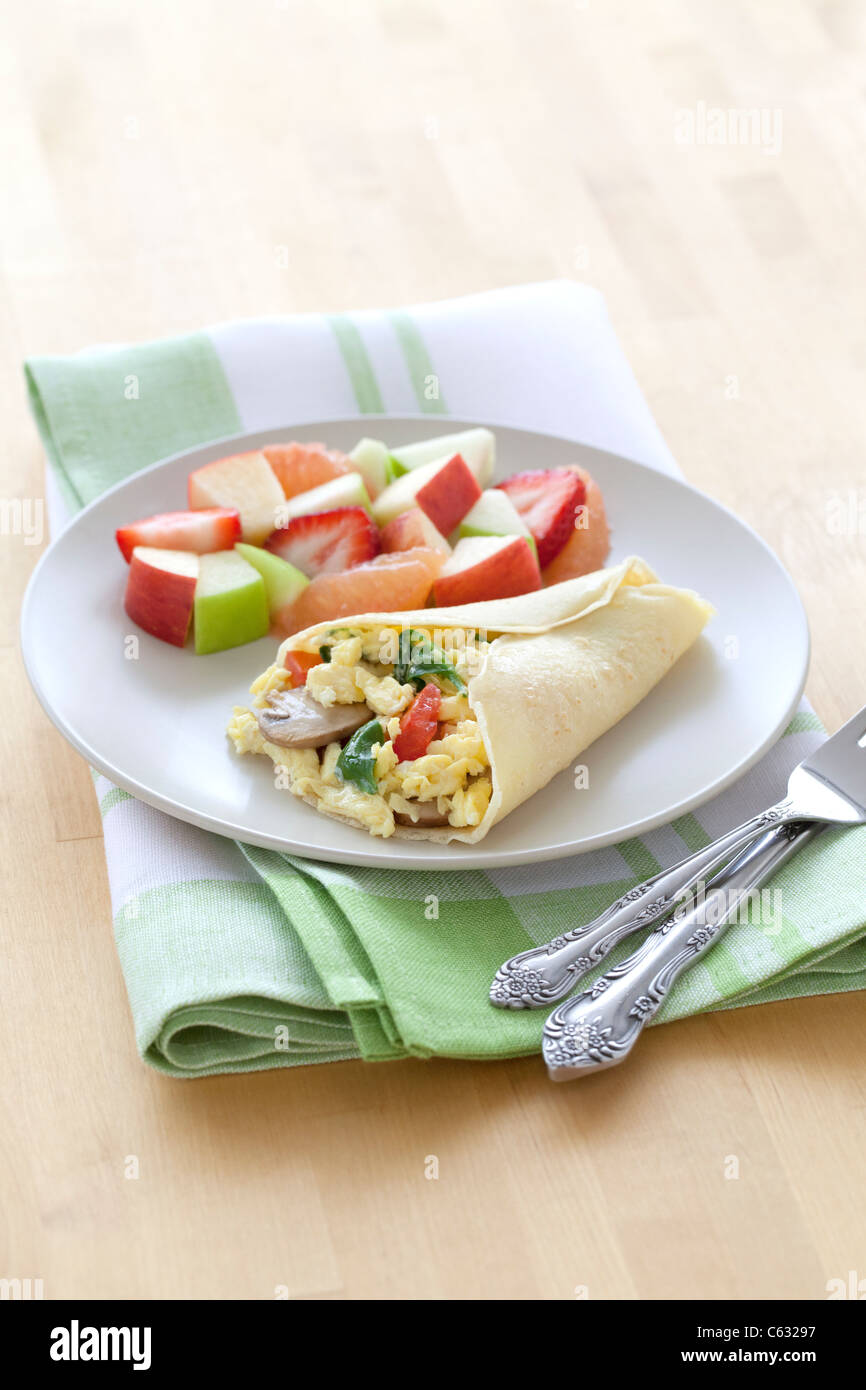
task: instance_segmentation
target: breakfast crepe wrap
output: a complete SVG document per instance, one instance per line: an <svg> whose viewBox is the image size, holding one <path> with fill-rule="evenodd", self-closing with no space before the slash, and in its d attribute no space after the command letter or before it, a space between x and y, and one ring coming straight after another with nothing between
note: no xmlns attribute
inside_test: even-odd
<svg viewBox="0 0 866 1390"><path fill-rule="evenodd" d="M467 827L397 825L394 833L401 838L475 843L485 838L491 827L544 786L639 703L695 641L714 610L694 592L661 583L645 561L632 557L613 567L521 596L448 608L432 608L402 613L367 613L315 625L291 636L281 646L276 661L281 667L288 652L316 653L336 630L378 636L385 629L437 634L461 632L468 643L477 635L489 642L476 673L468 678L468 700L488 754L492 791L480 824ZM315 796L303 798L335 818L358 824L355 817L321 805Z"/></svg>

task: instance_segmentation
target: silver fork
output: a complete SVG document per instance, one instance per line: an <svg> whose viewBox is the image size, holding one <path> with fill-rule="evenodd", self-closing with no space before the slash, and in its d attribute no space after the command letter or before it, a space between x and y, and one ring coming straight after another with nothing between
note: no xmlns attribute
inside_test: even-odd
<svg viewBox="0 0 866 1390"><path fill-rule="evenodd" d="M567 995L581 977L602 961L621 940L638 930L663 920L679 902L684 902L713 871L772 827L803 821L850 824L866 822L866 706L791 772L785 798L727 833L708 846L631 889L589 924L568 931L546 944L525 950L506 961L498 970L490 989L490 1001L499 1007L515 1009L544 1007Z"/></svg>
<svg viewBox="0 0 866 1390"><path fill-rule="evenodd" d="M745 901L799 849L826 829L821 822L785 823L761 835L712 879L705 894L658 925L632 954L581 992L556 1007L545 1022L541 1049L552 1081L562 1082L619 1064L627 1058L643 1029L663 1003L674 981L704 953L713 947Z"/></svg>

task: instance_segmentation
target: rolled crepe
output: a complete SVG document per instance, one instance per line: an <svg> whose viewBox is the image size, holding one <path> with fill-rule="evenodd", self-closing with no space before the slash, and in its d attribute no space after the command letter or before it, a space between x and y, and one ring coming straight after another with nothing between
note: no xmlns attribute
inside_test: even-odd
<svg viewBox="0 0 866 1390"><path fill-rule="evenodd" d="M281 645L277 659L281 666L288 651L317 652L334 629L373 634L407 628L430 633L460 629L487 639L490 644L480 668L468 681L468 697L491 764L492 795L481 822L472 828L397 826L395 835L416 840L477 842L516 807L537 792L642 700L698 637L714 609L693 591L662 584L644 561L633 556L619 565L525 595L494 601L401 613L368 613L319 624L294 634ZM356 820L319 806L323 813L358 825Z"/></svg>

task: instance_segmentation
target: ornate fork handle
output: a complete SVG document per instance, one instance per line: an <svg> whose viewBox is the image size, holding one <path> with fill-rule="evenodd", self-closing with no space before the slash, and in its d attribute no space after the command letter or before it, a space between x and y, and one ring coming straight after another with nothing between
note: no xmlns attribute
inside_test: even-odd
<svg viewBox="0 0 866 1390"><path fill-rule="evenodd" d="M545 1024L542 1051L552 1080L563 1081L615 1065L627 1058L646 1022L657 1012L676 978L720 938L742 901L806 843L825 828L811 821L781 825L766 833L713 878L706 896L683 912L659 924L634 953L597 980L587 990L555 1008Z"/></svg>
<svg viewBox="0 0 866 1390"><path fill-rule="evenodd" d="M536 1008L551 1004L570 992L579 978L601 962L618 943L633 932L664 917L729 857L770 827L796 820L799 814L791 798L786 798L687 858L631 889L589 924L564 933L545 945L531 948L507 960L497 972L490 989L490 1001L499 1007L513 1009Z"/></svg>

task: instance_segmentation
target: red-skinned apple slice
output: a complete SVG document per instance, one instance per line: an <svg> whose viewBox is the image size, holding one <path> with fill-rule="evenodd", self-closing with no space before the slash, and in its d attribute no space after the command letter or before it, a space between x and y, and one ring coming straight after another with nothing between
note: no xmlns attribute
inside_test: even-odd
<svg viewBox="0 0 866 1390"><path fill-rule="evenodd" d="M455 455L452 453L423 464L404 474L388 485L372 505L372 516L381 528L403 512L417 505L417 496L437 474L450 465ZM464 463L481 488L485 483L486 470L471 458L463 459Z"/></svg>
<svg viewBox="0 0 866 1390"><path fill-rule="evenodd" d="M128 616L139 626L152 635L175 646L184 647L191 623L200 563L198 555L190 551L173 551L140 546L134 549L129 569L124 604Z"/></svg>
<svg viewBox="0 0 866 1390"><path fill-rule="evenodd" d="M200 554L232 548L241 535L240 515L236 508L215 507L194 511L181 511L158 514L129 524L116 530L116 540L125 560L130 563L135 547L142 546L161 549L190 551Z"/></svg>
<svg viewBox="0 0 866 1390"><path fill-rule="evenodd" d="M451 556L447 559L434 583L435 602L440 606L452 606L471 602L496 599L527 593L541 587L541 577L537 559L532 547L523 536L473 537L459 540Z"/></svg>
<svg viewBox="0 0 866 1390"><path fill-rule="evenodd" d="M237 509L240 515L243 541L260 545L275 527L277 509L285 504L285 496L276 475L262 452L254 451L217 460L191 473L188 480L188 497L190 508L196 510L217 506Z"/></svg>
<svg viewBox="0 0 866 1390"><path fill-rule="evenodd" d="M481 487L461 455L457 453L416 492L415 501L441 534L446 535L455 528L481 496Z"/></svg>

